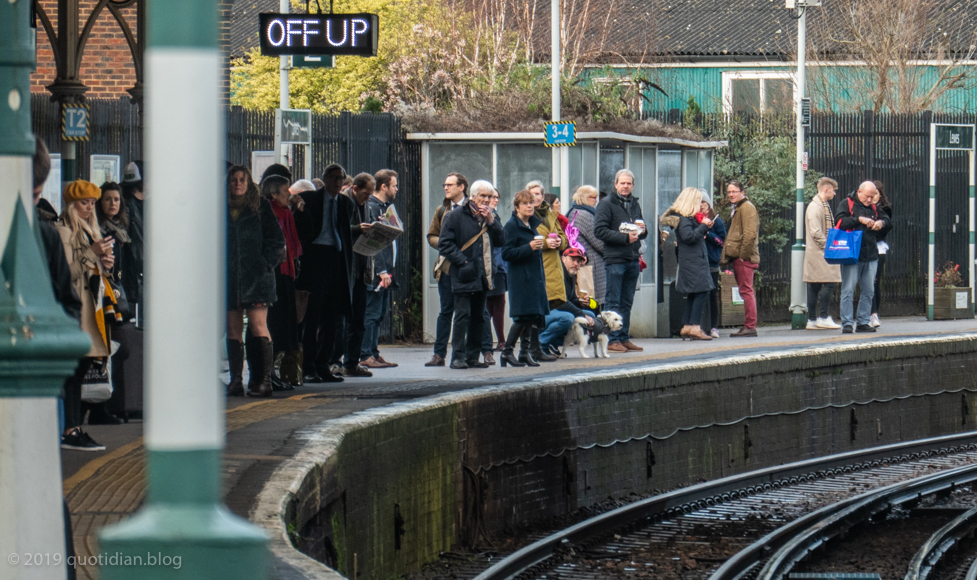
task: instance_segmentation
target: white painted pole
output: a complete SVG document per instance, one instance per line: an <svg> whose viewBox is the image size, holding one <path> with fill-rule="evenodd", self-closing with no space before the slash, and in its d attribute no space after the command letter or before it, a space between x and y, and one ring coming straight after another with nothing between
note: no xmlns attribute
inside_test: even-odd
<svg viewBox="0 0 977 580"><path fill-rule="evenodd" d="M560 25L560 0L551 0L551 95L552 121L561 121L561 48ZM561 178L562 168L561 162L562 156L561 151L562 147L551 147L552 159L552 173L551 178L552 192L560 195L562 200Z"/></svg>
<svg viewBox="0 0 977 580"><path fill-rule="evenodd" d="M796 114L796 156L795 241L791 253L791 313L792 329L806 329L807 314L805 284L803 280L803 268L805 248L804 227L804 217L805 213L804 200L805 179L803 163L805 133L802 115L803 100L805 95L806 33L806 7L801 6L801 15L798 20L797 63L795 110Z"/></svg>
<svg viewBox="0 0 977 580"><path fill-rule="evenodd" d="M936 174L936 124L930 124L930 164L929 197L928 244L927 309L927 316L929 320L934 320L935 270L935 196Z"/></svg>
<svg viewBox="0 0 977 580"><path fill-rule="evenodd" d="M975 269L977 266L975 263L975 168L974 166L975 158L973 145L977 144L977 132L974 127L971 127L972 137L972 146L968 153L969 187L969 218L968 259L969 283L968 285L971 290L971 316L974 316L974 301Z"/></svg>
<svg viewBox="0 0 977 580"><path fill-rule="evenodd" d="M279 95L279 109L288 109L290 104L289 93L289 78L290 56L283 54L280 58L279 82L280 80ZM283 152L280 117L276 113L275 128L275 163L285 163ZM282 14L288 14L290 10L289 0L280 0L280 7L279 12ZM258 179L261 177L255 174L254 178Z"/></svg>

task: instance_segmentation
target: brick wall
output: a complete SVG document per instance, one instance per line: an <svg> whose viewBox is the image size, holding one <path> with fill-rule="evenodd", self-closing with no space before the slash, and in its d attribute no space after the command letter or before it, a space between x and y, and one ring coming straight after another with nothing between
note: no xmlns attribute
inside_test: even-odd
<svg viewBox="0 0 977 580"><path fill-rule="evenodd" d="M284 519L294 532L290 539L306 553L350 576L355 553L360 579L380 579L401 575L474 538L480 525L494 540L514 529L613 497L671 488L797 460L977 428L977 381L972 370L977 339L939 339L878 345L838 346L800 353L779 353L687 364L454 393L431 399L381 408L323 425L315 440L328 442L328 450L312 443L279 473L294 475L290 488L267 486L261 497L288 507ZM256 520L273 528L284 521L263 508L263 498L255 512ZM288 560L290 545L274 547L277 557Z"/></svg>
<svg viewBox="0 0 977 580"><path fill-rule="evenodd" d="M132 56L127 42L120 26L110 11L106 7L100 13L89 36L79 73L81 81L91 89L85 95L89 98L111 98L128 97L127 89L134 86L136 79ZM39 19L37 38L37 69L32 75L32 92L46 92L46 87L54 81L56 74L54 53L48 36ZM230 40L230 13L233 0L221 0L219 4L220 16L219 42L222 49L222 86L225 99L228 93L229 77L227 50ZM58 24L58 0L38 0L50 19L56 33ZM80 3L78 29L82 29L96 4L96 0L76 0ZM133 35L137 36L136 7L133 5L120 10Z"/></svg>

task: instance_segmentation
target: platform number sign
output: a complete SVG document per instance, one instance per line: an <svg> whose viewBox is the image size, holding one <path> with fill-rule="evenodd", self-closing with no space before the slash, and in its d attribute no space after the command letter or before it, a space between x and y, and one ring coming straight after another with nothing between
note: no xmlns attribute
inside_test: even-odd
<svg viewBox="0 0 977 580"><path fill-rule="evenodd" d="M87 141L89 138L89 127L90 113L87 105L69 104L64 104L62 110L62 134L63 140L70 141Z"/></svg>
<svg viewBox="0 0 977 580"><path fill-rule="evenodd" d="M549 147L572 146L576 144L575 122L547 122L545 128L545 145Z"/></svg>

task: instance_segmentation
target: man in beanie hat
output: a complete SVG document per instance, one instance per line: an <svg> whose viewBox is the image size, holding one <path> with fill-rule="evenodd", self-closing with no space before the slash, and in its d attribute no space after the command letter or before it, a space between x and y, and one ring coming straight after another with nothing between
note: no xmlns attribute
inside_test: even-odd
<svg viewBox="0 0 977 580"><path fill-rule="evenodd" d="M143 228L144 218L144 194L142 161L138 160L128 163L124 169L122 187L130 224L127 231L131 240L130 249L132 253L132 261L129 267L130 271L125 280L124 288L128 301L132 304L141 304L141 297L144 256Z"/></svg>

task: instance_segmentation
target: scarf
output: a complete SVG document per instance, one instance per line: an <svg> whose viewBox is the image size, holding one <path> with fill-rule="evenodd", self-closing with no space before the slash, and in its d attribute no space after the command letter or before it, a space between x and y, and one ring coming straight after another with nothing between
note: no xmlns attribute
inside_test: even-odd
<svg viewBox="0 0 977 580"><path fill-rule="evenodd" d="M119 222L111 219L107 219L101 223L102 237L112 237L120 244L126 244L131 242L131 239L126 231Z"/></svg>
<svg viewBox="0 0 977 580"><path fill-rule="evenodd" d="M276 201L272 199L271 206L285 237L287 254L286 259L278 268L280 273L294 279L296 276L295 260L302 255L302 248L298 237L293 214L289 209L282 206Z"/></svg>
<svg viewBox="0 0 977 580"><path fill-rule="evenodd" d="M231 196L228 200L229 212L231 220L236 222L241 213L247 206L247 195L242 195L240 196Z"/></svg>
<svg viewBox="0 0 977 580"><path fill-rule="evenodd" d="M622 195L615 190L614 194L618 200L624 205L625 209L630 215L630 206L634 199L633 195L625 196Z"/></svg>
<svg viewBox="0 0 977 580"><path fill-rule="evenodd" d="M472 211L472 215L476 217L480 230L485 229L481 234L482 250L482 262L485 273L488 290L494 290L492 267L492 248L490 238L487 231L487 222L477 214L474 213L474 209L470 206L468 211Z"/></svg>
<svg viewBox="0 0 977 580"><path fill-rule="evenodd" d="M830 206L827 202L822 200L823 207L825 212L825 234L827 234L828 230L832 229L834 223L833 214Z"/></svg>
<svg viewBox="0 0 977 580"><path fill-rule="evenodd" d="M574 210L581 210L589 212L591 215L595 215L596 208L588 205L575 203L571 206L569 214L573 213Z"/></svg>

